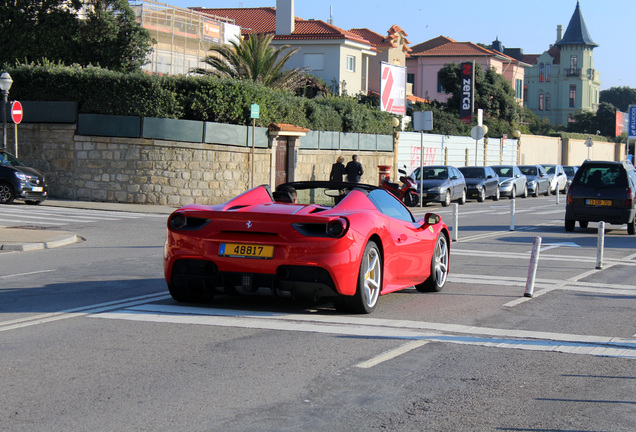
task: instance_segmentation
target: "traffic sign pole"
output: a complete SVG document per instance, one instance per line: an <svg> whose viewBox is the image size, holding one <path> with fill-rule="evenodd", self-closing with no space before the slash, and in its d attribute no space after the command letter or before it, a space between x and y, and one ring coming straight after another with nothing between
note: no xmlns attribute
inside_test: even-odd
<svg viewBox="0 0 636 432"><path fill-rule="evenodd" d="M13 121L15 125L14 136L14 153L15 157L18 157L18 124L22 122L23 116L23 111L22 104L18 101L14 101L11 106L11 116Z"/></svg>

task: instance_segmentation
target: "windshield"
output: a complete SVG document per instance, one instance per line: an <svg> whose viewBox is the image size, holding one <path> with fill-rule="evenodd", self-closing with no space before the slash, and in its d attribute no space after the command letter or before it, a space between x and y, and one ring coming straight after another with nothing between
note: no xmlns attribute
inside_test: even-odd
<svg viewBox="0 0 636 432"><path fill-rule="evenodd" d="M545 169L548 174L555 174L555 171L556 167L554 166L544 166Z"/></svg>
<svg viewBox="0 0 636 432"><path fill-rule="evenodd" d="M419 179L427 180L431 180L435 179L440 180L446 180L448 177L448 169L444 167L424 167L422 178L420 178L420 170L419 168L414 171L415 180L421 180Z"/></svg>
<svg viewBox="0 0 636 432"><path fill-rule="evenodd" d="M16 157L9 153L5 152L0 152L0 165L5 165L17 167L22 166L26 166L21 162L16 158Z"/></svg>
<svg viewBox="0 0 636 432"><path fill-rule="evenodd" d="M509 166L505 166L503 167L492 167L495 172L501 177L513 177L513 171L514 173L513 167Z"/></svg>
<svg viewBox="0 0 636 432"><path fill-rule="evenodd" d="M565 174L568 176L574 176L575 174L575 172L574 167L565 166L564 169Z"/></svg>
<svg viewBox="0 0 636 432"><path fill-rule="evenodd" d="M617 166L609 166L605 167L586 167L580 174L579 180L581 185L592 187L612 187L617 186L622 187L626 186L627 182L626 176L621 168Z"/></svg>
<svg viewBox="0 0 636 432"><path fill-rule="evenodd" d="M519 167L521 172L526 175L536 176L537 174L537 168L532 166L528 167L521 166Z"/></svg>
<svg viewBox="0 0 636 432"><path fill-rule="evenodd" d="M481 179L485 178L484 168L470 167L463 167L458 169L463 174L465 178L476 178Z"/></svg>

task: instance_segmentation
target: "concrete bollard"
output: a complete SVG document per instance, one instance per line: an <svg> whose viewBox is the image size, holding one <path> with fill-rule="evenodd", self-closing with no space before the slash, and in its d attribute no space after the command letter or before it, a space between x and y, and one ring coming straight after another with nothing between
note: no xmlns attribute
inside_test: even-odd
<svg viewBox="0 0 636 432"><path fill-rule="evenodd" d="M533 297L533 293L535 280L536 272L538 265L541 244L542 240L541 237L535 237L533 242L533 246L531 256L529 267L525 293L524 292L524 297Z"/></svg>
<svg viewBox="0 0 636 432"><path fill-rule="evenodd" d="M452 237L452 241L457 241L458 239L458 204L454 202L453 207L453 224Z"/></svg>
<svg viewBox="0 0 636 432"><path fill-rule="evenodd" d="M513 197L510 201L510 231L514 231L515 229L515 203L516 199Z"/></svg>
<svg viewBox="0 0 636 432"><path fill-rule="evenodd" d="M557 182L556 191L556 204L558 205L560 202L560 195L558 183Z"/></svg>
<svg viewBox="0 0 636 432"><path fill-rule="evenodd" d="M599 224L598 228L597 251L597 258L596 269L602 269L603 265L604 238L605 228L605 222L601 221Z"/></svg>

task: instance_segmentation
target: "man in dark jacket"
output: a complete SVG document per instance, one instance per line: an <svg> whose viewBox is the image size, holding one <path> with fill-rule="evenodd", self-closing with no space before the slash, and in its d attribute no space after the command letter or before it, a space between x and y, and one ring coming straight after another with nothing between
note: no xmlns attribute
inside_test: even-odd
<svg viewBox="0 0 636 432"><path fill-rule="evenodd" d="M361 164L358 160L358 155L353 155L351 161L346 165L345 170L347 177L347 181L356 183L360 182L361 177L364 173L363 168Z"/></svg>

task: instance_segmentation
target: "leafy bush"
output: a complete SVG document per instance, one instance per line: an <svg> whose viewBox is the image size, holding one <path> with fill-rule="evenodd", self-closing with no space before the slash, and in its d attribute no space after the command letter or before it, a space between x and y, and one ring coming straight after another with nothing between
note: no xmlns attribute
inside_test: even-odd
<svg viewBox="0 0 636 432"><path fill-rule="evenodd" d="M77 101L80 113L120 115L136 115L149 117L189 119L242 125L251 124L250 107L254 102L260 106L260 118L255 121L258 126L266 126L272 123L288 123L316 130L385 134L392 134L391 115L372 106L360 104L353 98L336 96L313 99L296 96L288 91L273 90L250 81L204 76L156 76L143 73L121 73L95 67L66 66L45 61L38 64L8 66L4 68L12 76L14 83L11 89L11 98L18 100L47 101Z"/></svg>

